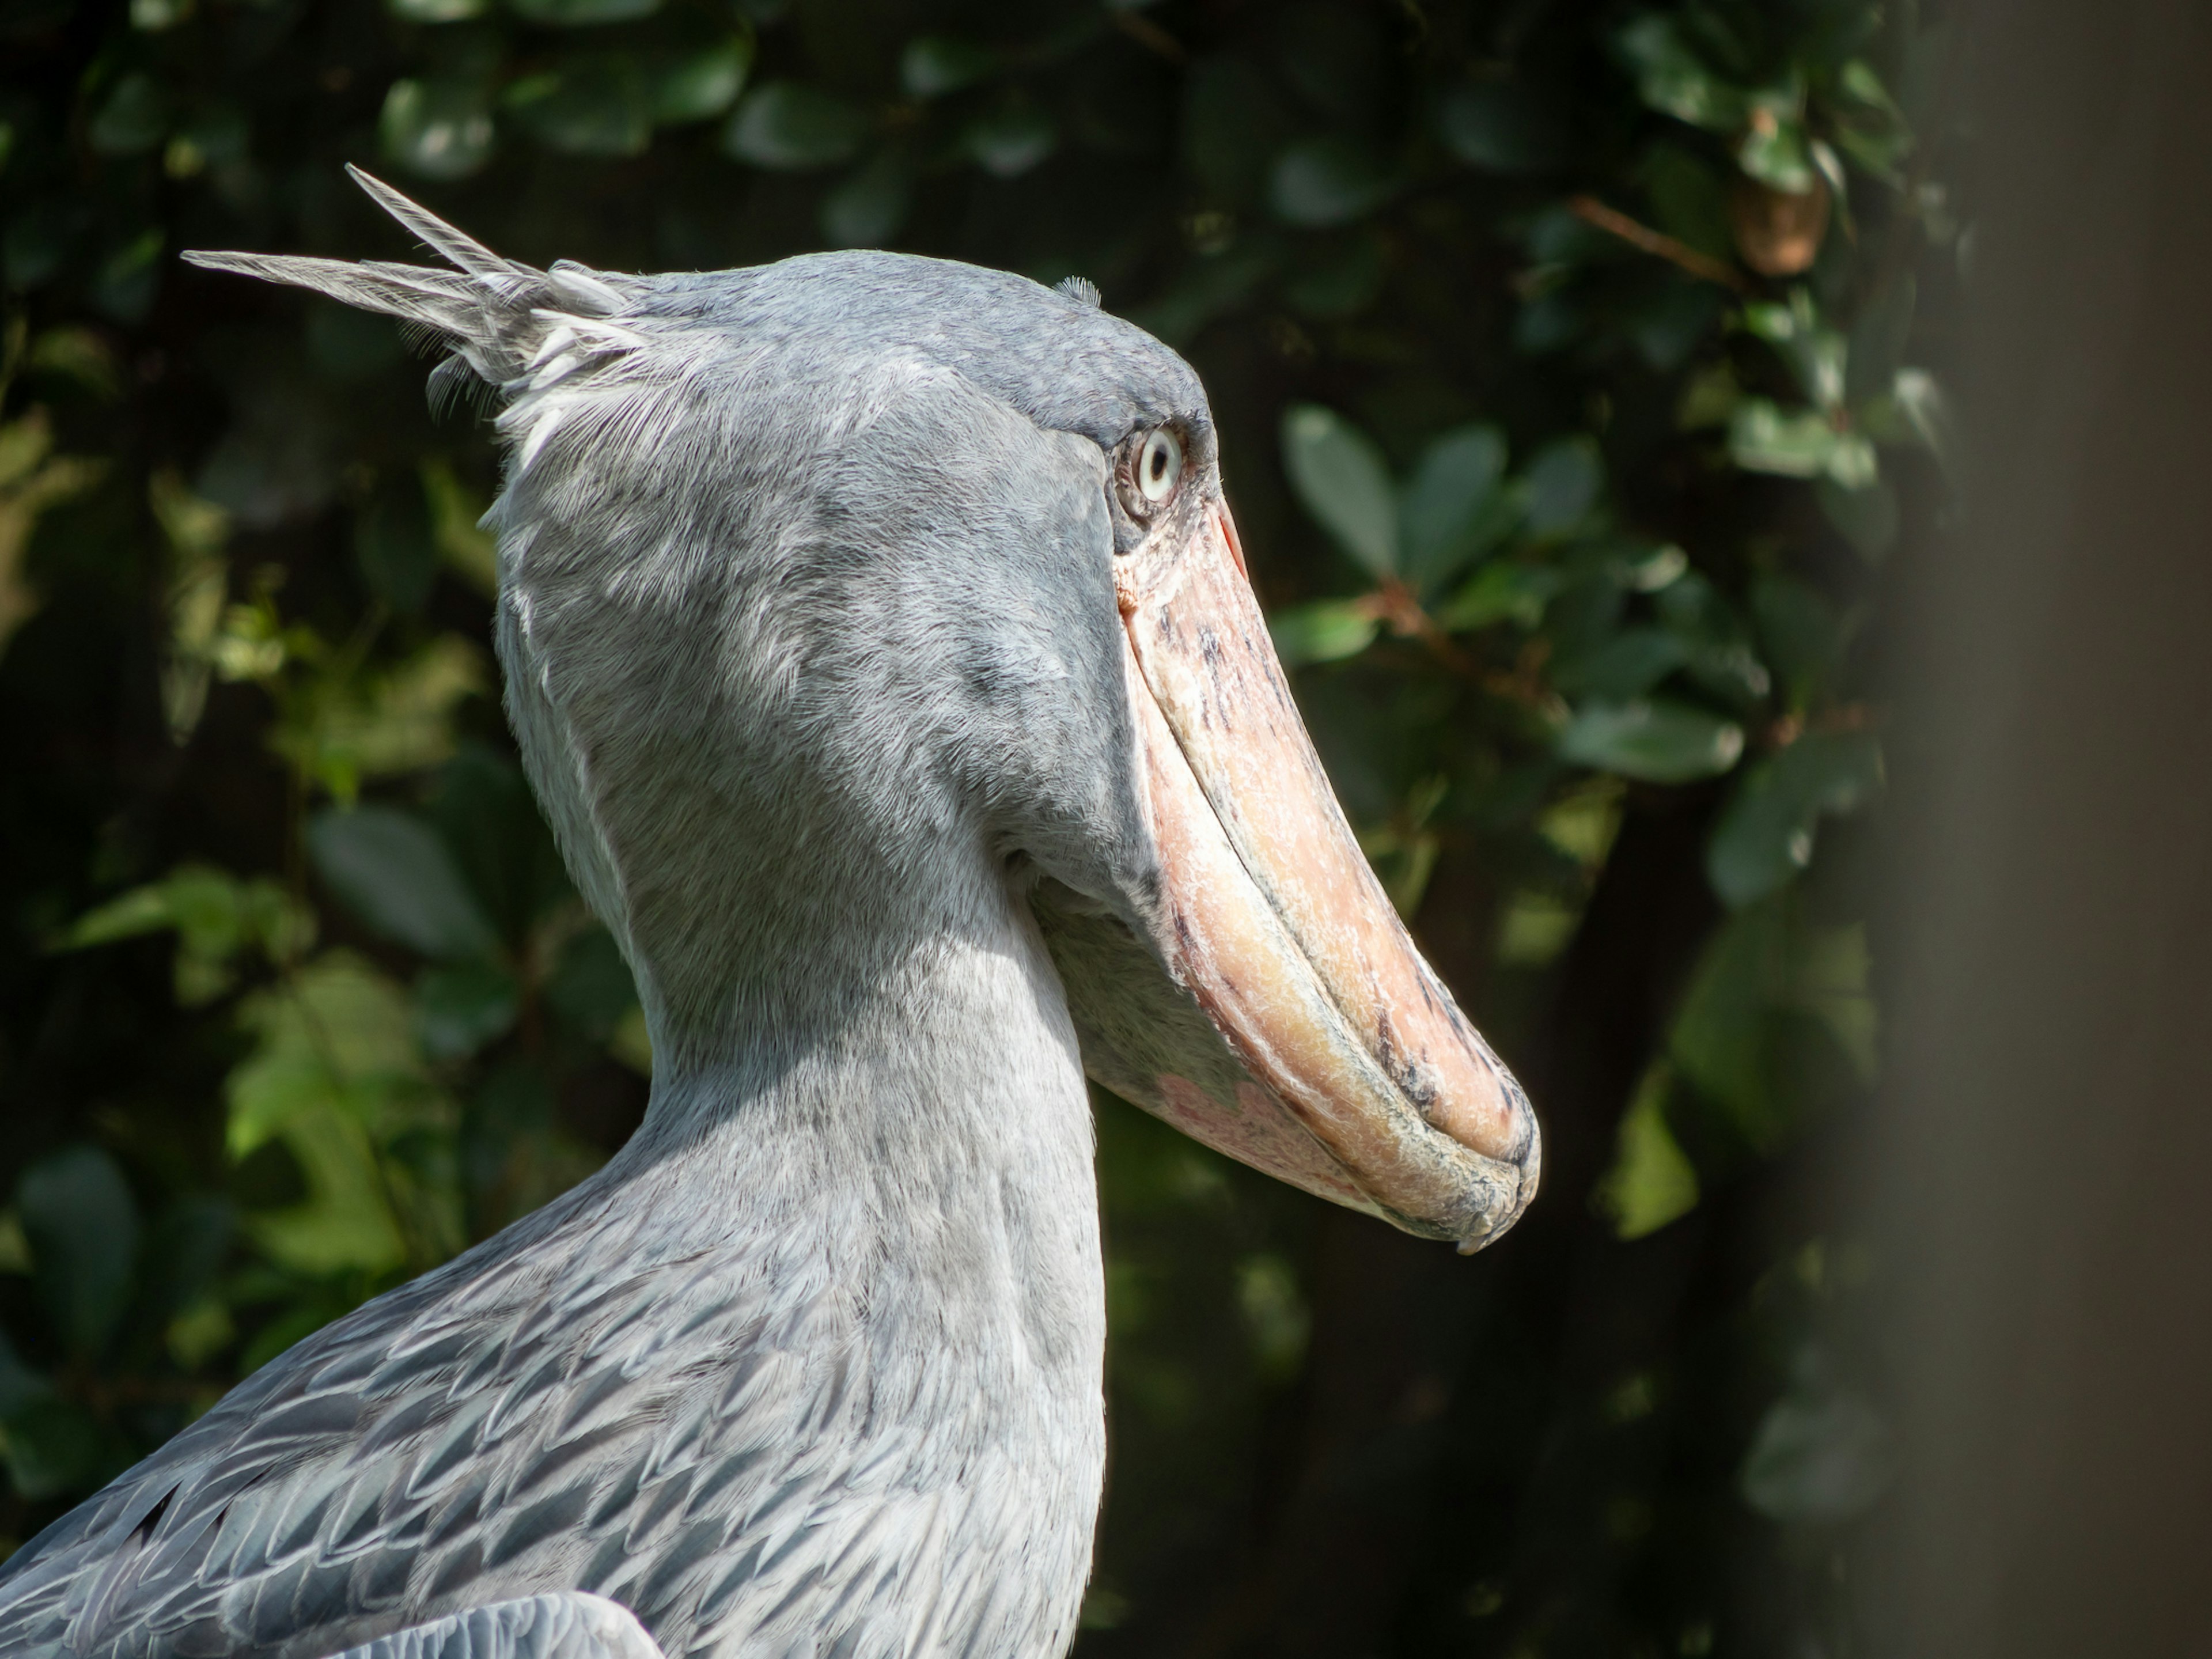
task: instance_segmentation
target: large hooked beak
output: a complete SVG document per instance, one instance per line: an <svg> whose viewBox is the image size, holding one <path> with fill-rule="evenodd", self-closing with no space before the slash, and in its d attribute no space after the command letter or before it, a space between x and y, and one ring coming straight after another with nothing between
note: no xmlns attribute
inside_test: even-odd
<svg viewBox="0 0 2212 1659"><path fill-rule="evenodd" d="M1356 843L1300 719L1246 574L1234 525L1217 501L1182 538L1158 538L1115 563L1149 822L1164 879L1152 942L1236 1060L1236 1067L1175 1064L1191 1047L1163 1030L1092 1031L1085 1058L1102 1081L1217 1150L1322 1196L1379 1215L1407 1231L1477 1249L1509 1228L1534 1193L1540 1165L1538 1127L1525 1093L1469 1024L1414 945Z"/></svg>

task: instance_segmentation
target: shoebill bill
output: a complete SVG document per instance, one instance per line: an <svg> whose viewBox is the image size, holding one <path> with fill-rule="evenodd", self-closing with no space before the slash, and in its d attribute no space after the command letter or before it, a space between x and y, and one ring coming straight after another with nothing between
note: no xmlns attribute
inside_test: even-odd
<svg viewBox="0 0 2212 1659"><path fill-rule="evenodd" d="M362 185L453 269L231 253L188 257L394 316L451 347L434 381L486 386L500 405L498 646L513 730L571 872L634 969L656 1060L643 1126L602 1171L494 1238L307 1338L18 1553L0 1573L0 1653L479 1659L490 1656L1050 1659L1073 1639L1102 1489L1104 1302L1087 1076L1235 1159L1409 1231L1474 1249L1512 1224L1535 1188L1539 1138L1528 1101L1412 944L1348 832L1272 650L1221 483L1216 428L1193 369L1089 291L923 258L845 252L726 272L642 276L510 262L366 177Z"/></svg>

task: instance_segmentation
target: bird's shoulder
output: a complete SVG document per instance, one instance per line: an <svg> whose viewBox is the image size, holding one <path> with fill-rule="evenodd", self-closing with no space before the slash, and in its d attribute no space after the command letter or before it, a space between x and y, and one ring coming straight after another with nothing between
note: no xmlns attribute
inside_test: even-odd
<svg viewBox="0 0 2212 1659"><path fill-rule="evenodd" d="M727 1251L610 1247L608 1231L544 1212L519 1230L328 1326L244 1382L198 1423L35 1540L0 1572L0 1652L167 1656L205 1653L321 1654L453 1607L550 1586L592 1588L620 1581L627 1563L658 1561L658 1536L744 1506L761 1482L782 1478L794 1427L829 1383L802 1355L836 1352L837 1297L825 1286L804 1295Z"/></svg>

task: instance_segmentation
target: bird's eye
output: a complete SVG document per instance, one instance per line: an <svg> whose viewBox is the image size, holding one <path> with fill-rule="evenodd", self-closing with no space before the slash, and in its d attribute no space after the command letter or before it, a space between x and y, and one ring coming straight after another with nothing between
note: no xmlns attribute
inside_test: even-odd
<svg viewBox="0 0 2212 1659"><path fill-rule="evenodd" d="M1133 471L1138 491L1146 503L1155 506L1165 501L1176 489L1183 465L1185 453L1179 439L1172 430L1163 427L1149 432L1139 450Z"/></svg>

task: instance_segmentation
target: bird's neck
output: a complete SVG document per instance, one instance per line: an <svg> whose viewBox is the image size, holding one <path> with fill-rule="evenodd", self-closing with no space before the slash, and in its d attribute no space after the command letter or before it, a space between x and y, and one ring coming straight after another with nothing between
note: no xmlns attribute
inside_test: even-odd
<svg viewBox="0 0 2212 1659"><path fill-rule="evenodd" d="M646 1122L606 1173L633 1214L653 1213L663 1248L748 1253L797 1283L829 1273L864 1292L873 1342L951 1352L1018 1351L1041 1368L1039 1380L1097 1410L1103 1340L1103 1298L1091 1115L1076 1041L1060 983L1024 899L995 876L918 923L915 906L884 907L887 925L873 933L855 927L793 956L789 980L811 994L763 1001L763 1018L712 1046L686 1045L656 1075Z"/></svg>
<svg viewBox="0 0 2212 1659"><path fill-rule="evenodd" d="M762 1433L794 1458L801 1507L821 1537L870 1540L839 1553L819 1595L838 1605L861 1583L927 1583L944 1650L1047 1659L1073 1638L1103 1485L1104 1303L1089 1105L1063 993L1025 904L994 880L1000 901L896 942L848 933L848 958L794 966L794 976L831 992L808 1016L787 1000L785 1024L743 1033L719 1054L695 1046L657 1075L648 1119L588 1200L642 1282L717 1283L711 1307L694 1291L666 1308L672 1329L700 1331L707 1351L678 1355L707 1399L723 1399L726 1376L786 1376L804 1399ZM701 1652L752 1652L782 1614L738 1599L686 1638ZM750 1424L726 1434L742 1463L759 1456ZM738 1336L716 1335L736 1308L744 1310ZM892 1597L867 1617L891 1620L902 1603Z"/></svg>

